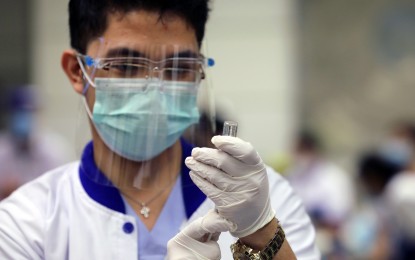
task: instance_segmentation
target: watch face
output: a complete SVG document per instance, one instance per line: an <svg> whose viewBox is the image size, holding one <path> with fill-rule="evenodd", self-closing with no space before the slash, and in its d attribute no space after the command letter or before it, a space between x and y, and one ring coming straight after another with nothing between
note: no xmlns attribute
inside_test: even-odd
<svg viewBox="0 0 415 260"><path fill-rule="evenodd" d="M248 256L243 253L239 252L235 252L233 255L234 259L243 260L250 260L249 256Z"/></svg>
<svg viewBox="0 0 415 260"><path fill-rule="evenodd" d="M241 244L238 239L238 241L237 242L231 245L231 250L233 254L233 258L239 260L261 260L261 258L259 252L257 253L253 253L251 248Z"/></svg>

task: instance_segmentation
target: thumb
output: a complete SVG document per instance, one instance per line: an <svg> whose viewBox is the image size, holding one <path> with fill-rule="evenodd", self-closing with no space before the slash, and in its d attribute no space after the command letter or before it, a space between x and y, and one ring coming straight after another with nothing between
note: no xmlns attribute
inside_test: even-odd
<svg viewBox="0 0 415 260"><path fill-rule="evenodd" d="M205 216L194 221L189 226L185 228L184 233L188 236L199 241L201 241L203 237L207 234L213 234L223 232L232 231L237 227L232 222L225 219L218 214L215 210L210 210Z"/></svg>

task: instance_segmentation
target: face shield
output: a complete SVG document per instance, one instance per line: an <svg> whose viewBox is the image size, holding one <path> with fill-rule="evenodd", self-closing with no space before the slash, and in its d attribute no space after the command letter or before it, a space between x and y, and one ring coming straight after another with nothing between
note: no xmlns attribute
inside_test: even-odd
<svg viewBox="0 0 415 260"><path fill-rule="evenodd" d="M99 46L91 54L76 53L83 75L85 84L84 89L83 105L92 129L94 162L98 171L86 173L91 180L103 185L113 185L121 189L158 190L162 191L171 186L181 174L188 174L187 170L183 169L184 154L183 142L191 144L198 132L189 130L195 125L199 125L200 111L209 111L209 121L214 121L213 95L205 80L208 66L213 64L213 60L207 58L200 53L198 46L158 45L144 45L119 42L110 42L101 38ZM84 140L87 131L83 130L77 139ZM213 123L204 126L211 128ZM186 132L186 138L182 137Z"/></svg>

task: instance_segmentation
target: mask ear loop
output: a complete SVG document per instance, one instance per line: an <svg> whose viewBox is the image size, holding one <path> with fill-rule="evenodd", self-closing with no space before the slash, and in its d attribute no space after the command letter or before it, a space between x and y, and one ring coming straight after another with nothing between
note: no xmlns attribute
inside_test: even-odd
<svg viewBox="0 0 415 260"><path fill-rule="evenodd" d="M83 79L87 79L87 83L84 88L82 92L83 98L82 98L85 108L90 119L93 123L93 118L92 113L89 108L86 99L86 93L89 88L89 86L94 86L92 87L96 88L96 85L93 83L86 70L84 64L80 58L81 57L77 55L77 60L80 66L80 68L83 74ZM89 56L86 56L86 60L85 61L88 66L93 66L92 76L93 75L94 75L96 70L95 61L94 59ZM103 48L104 39L105 38L101 37L99 39L100 43L100 47L98 51L100 54Z"/></svg>
<svg viewBox="0 0 415 260"><path fill-rule="evenodd" d="M84 64L81 60L79 56L77 56L77 60L80 66L81 70L83 74L83 78L87 80L87 85L86 83L84 90L83 88L82 94L85 96L86 93L89 88L90 85L94 87L95 88L96 87L92 80L89 76L85 68ZM85 61L88 66L94 66L94 67L93 68L92 75L94 75L96 70L96 65L95 67L96 62L94 59L89 56L85 56L86 58L86 60ZM102 49L103 49L104 39L103 37L99 37L100 45L100 49L99 47L98 53L101 53Z"/></svg>
<svg viewBox="0 0 415 260"><path fill-rule="evenodd" d="M95 87L95 85L92 81L88 74L87 73L84 65L79 56L77 56L77 60L80 66L80 68L83 74L83 79L86 79L87 83L84 88L82 92L82 93L85 97L86 92L89 88L90 85L94 87ZM93 59L87 56L86 58L86 62L88 66L93 65L94 63ZM94 73L96 68L94 66L93 73Z"/></svg>
<svg viewBox="0 0 415 260"><path fill-rule="evenodd" d="M86 93L89 88L90 85L94 87L95 89L95 84L93 83L91 79L87 73L84 65L79 56L77 56L77 60L80 66L80 68L83 74L83 79L86 79L87 83L86 83L84 88L82 92L82 98L86 111L88 115L91 120L93 119L92 114L90 110L86 101ZM93 59L87 56L86 61L86 62L88 66L93 65ZM95 72L95 68L94 67L93 73Z"/></svg>

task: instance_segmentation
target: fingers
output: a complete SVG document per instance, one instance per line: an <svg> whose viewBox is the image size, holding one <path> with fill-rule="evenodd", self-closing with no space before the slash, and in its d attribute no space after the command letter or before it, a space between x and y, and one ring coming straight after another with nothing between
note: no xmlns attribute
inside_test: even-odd
<svg viewBox="0 0 415 260"><path fill-rule="evenodd" d="M167 255L166 259L171 260L180 260L197 259L204 260L221 259L221 254L219 246L217 242L212 240L205 242L201 242L197 240L190 237L182 232L180 232L173 238L168 241L167 246Z"/></svg>
<svg viewBox="0 0 415 260"><path fill-rule="evenodd" d="M237 194L231 194L231 192L227 192L223 191L219 188L207 180L203 178L191 171L190 173L189 173L192 180L199 188L202 192L208 196L217 206L223 206L225 205L230 206L239 203L240 197L241 192L239 191L233 192Z"/></svg>
<svg viewBox="0 0 415 260"><path fill-rule="evenodd" d="M243 162L220 150L209 148L194 148L192 151L192 158L195 160L186 159L185 161L187 166L196 172L203 171L207 171L208 168L202 167L200 163L217 168L221 170L220 172L224 173L232 177L246 177L246 172L254 173L264 167L262 163L258 164L250 165ZM211 179L207 175L202 177L204 178ZM260 160L259 156L257 160ZM214 174L211 171L210 174Z"/></svg>
<svg viewBox="0 0 415 260"><path fill-rule="evenodd" d="M218 149L223 151L243 162L249 165L255 165L261 162L261 159L252 145L248 142L246 142L241 139L237 137L225 136L217 135L212 138L212 142Z"/></svg>
<svg viewBox="0 0 415 260"><path fill-rule="evenodd" d="M213 234L222 232L231 231L235 228L235 226L231 221L227 220L219 215L215 210L210 210L202 219L201 227L204 230L208 233L212 233Z"/></svg>
<svg viewBox="0 0 415 260"><path fill-rule="evenodd" d="M204 179L208 181L221 190L224 191L232 190L235 185L236 180L234 180L231 176L219 169L214 166L211 166L204 163L196 160L192 157L187 157L185 162L188 168L195 174Z"/></svg>
<svg viewBox="0 0 415 260"><path fill-rule="evenodd" d="M215 186L211 183L205 179L204 179L198 175L191 171L189 174L193 182L198 186L200 190L210 198L213 202L217 203L221 203L222 202L217 200L219 196L222 192L219 188Z"/></svg>
<svg viewBox="0 0 415 260"><path fill-rule="evenodd" d="M205 238L207 234L214 234L214 238L210 240L216 239L216 241L219 236L218 232L219 233L224 232L231 231L235 230L235 225L231 222L221 217L218 213L211 209L204 217L197 219L184 229L184 234L192 238L201 242Z"/></svg>

